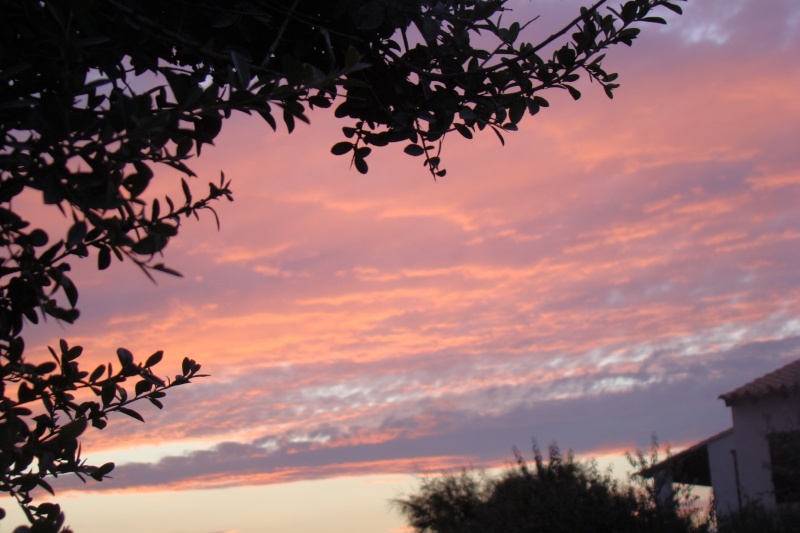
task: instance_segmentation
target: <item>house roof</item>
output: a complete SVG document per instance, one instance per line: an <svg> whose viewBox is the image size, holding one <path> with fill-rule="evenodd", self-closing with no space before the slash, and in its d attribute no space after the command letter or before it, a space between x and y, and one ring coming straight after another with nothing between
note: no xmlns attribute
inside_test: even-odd
<svg viewBox="0 0 800 533"><path fill-rule="evenodd" d="M727 407L745 400L756 400L769 395L786 394L795 391L800 390L800 360L797 360L737 388L732 391L723 394L718 397L725 401Z"/></svg>
<svg viewBox="0 0 800 533"><path fill-rule="evenodd" d="M708 445L717 440L732 434L733 428L729 428L690 447L660 462L640 471L639 474L646 478L652 478L661 472L670 472L672 482L706 486L711 486L711 477L708 452Z"/></svg>

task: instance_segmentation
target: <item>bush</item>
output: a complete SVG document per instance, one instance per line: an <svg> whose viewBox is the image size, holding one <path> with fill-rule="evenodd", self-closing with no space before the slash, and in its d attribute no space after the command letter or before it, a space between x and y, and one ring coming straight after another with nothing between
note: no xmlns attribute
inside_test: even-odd
<svg viewBox="0 0 800 533"><path fill-rule="evenodd" d="M750 502L739 512L718 517L718 533L796 533L800 528L800 508L784 508L773 511L765 509L759 502Z"/></svg>
<svg viewBox="0 0 800 533"><path fill-rule="evenodd" d="M598 533L698 533L708 530L708 521L696 519L696 509L690 505L694 499L675 500L673 505L658 505L653 497L654 490L642 490L647 482L641 479L637 486L618 482L607 472L601 472L595 463L577 463L570 451L565 457L555 444L549 447L547 460L535 442L533 448L534 462L529 464L515 451L515 464L496 477L464 470L459 475L449 474L424 479L419 490L408 498L395 500L394 504L406 518L410 527L417 533L480 533L492 531L508 533L546 533L590 531Z"/></svg>

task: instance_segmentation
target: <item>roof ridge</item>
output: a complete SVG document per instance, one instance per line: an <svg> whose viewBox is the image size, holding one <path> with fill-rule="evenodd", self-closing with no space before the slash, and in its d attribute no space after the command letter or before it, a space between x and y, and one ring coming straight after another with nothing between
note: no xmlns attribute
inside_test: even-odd
<svg viewBox="0 0 800 533"><path fill-rule="evenodd" d="M746 399L755 400L769 395L776 394L787 393L793 390L800 390L800 358L751 381L729 392L720 395L719 398L725 401L726 406L730 406L741 401Z"/></svg>

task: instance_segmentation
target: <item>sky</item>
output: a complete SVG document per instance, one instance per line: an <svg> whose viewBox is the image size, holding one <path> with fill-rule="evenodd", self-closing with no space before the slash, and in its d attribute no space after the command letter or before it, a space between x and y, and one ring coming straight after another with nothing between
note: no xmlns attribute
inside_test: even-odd
<svg viewBox="0 0 800 533"><path fill-rule="evenodd" d="M145 424L119 415L106 429L85 435L84 455L94 462L116 461L113 479L97 484L59 483L59 498L76 533L107 532L109 519L118 533L146 530L162 533L253 533L262 531L400 533L404 523L387 501L413 491L417 476L467 465L490 468L510 463L514 446L525 452L533 439L571 449L583 457L613 457L648 446L653 434L677 450L729 427L731 418L718 395L800 357L800 150L800 62L800 4L793 0L690 0L682 17L668 15L668 26L647 26L633 47L609 50L606 66L620 73L621 87L610 101L598 86L586 86L579 102L559 92L545 94L552 107L524 120L503 148L491 133L471 141L447 138L443 157L448 176L435 182L417 160L390 146L370 156L370 174L363 176L329 151L346 124L318 112L293 134L275 133L253 117L235 116L195 164L198 191L224 171L231 180L236 202L219 205L220 231L210 216L187 222L166 251L164 262L185 276L150 282L130 264L118 263L98 275L91 260L73 264L82 318L72 327L52 322L29 330L28 354L43 353L61 337L84 347L87 366L116 359L115 350L123 345L141 359L163 348L162 374L175 374L184 355L199 361L210 376L169 392L163 411L143 406ZM528 28L531 42L578 12L578 1L511 1L518 19L542 18ZM181 195L175 179L168 175L156 186L160 194ZM57 214L36 212L46 227L67 228Z"/></svg>

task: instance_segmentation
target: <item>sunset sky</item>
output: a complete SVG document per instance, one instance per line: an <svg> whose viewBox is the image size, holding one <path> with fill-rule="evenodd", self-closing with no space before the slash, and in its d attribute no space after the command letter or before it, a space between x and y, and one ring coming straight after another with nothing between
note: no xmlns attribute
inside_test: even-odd
<svg viewBox="0 0 800 533"><path fill-rule="evenodd" d="M470 141L448 137L443 156L448 175L436 183L416 159L391 146L373 154L366 177L329 152L346 124L320 112L293 134L274 133L259 119L239 115L228 122L217 142L195 162L198 192L222 170L233 180L235 203L219 205L220 232L211 216L187 222L163 258L185 278L159 277L156 286L128 263L98 274L92 260L74 263L82 316L74 326L51 323L28 330L29 354L43 353L60 338L85 347L87 364L116 360L115 350L123 345L140 358L165 349L161 374L175 374L184 355L196 359L211 376L169 393L163 412L142 405L146 425L119 415L103 431L87 434L84 455L96 462L116 461L113 479L58 494L76 533L114 532L202 533L311 532L386 533L402 531L403 520L386 501L414 489L414 474L467 465L490 467L508 463L514 446L528 451L532 437L590 457L647 447L654 432L677 449L729 427L731 418L718 395L800 357L800 2L795 0L690 0L680 18L667 12L668 26L648 25L633 46L611 49L606 67L620 73L621 87L610 101L598 86L586 85L578 103L562 91L545 94L552 105L507 135L504 148L490 132ZM524 40L535 41L577 13L580 2L571 0L510 1L520 21L542 15ZM176 181L165 177L158 190L181 197ZM43 225L64 224L57 213L39 213Z"/></svg>

